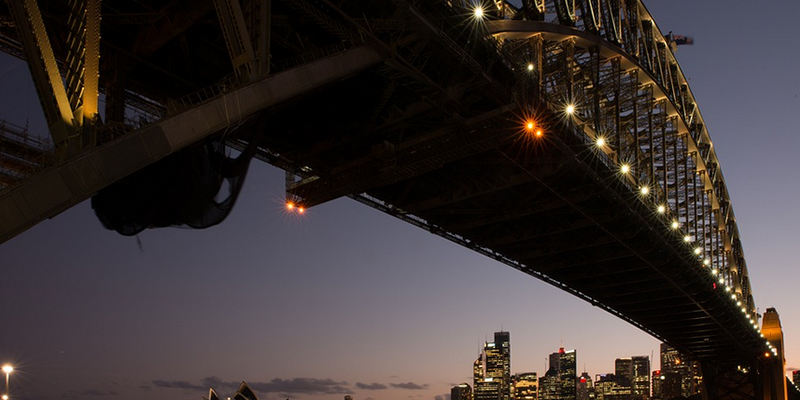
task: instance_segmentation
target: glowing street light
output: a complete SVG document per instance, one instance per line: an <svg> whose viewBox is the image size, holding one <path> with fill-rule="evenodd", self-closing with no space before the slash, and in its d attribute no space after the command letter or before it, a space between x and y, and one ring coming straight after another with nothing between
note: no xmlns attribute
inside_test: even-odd
<svg viewBox="0 0 800 400"><path fill-rule="evenodd" d="M657 210L658 213L660 214L664 214L666 211L666 207L663 205L658 205Z"/></svg>
<svg viewBox="0 0 800 400"><path fill-rule="evenodd" d="M626 174L630 172L630 167L628 164L625 164L621 165L620 171L624 174Z"/></svg>
<svg viewBox="0 0 800 400"><path fill-rule="evenodd" d="M571 104L570 104L566 106L565 111L569 116L575 112L575 106Z"/></svg>
<svg viewBox="0 0 800 400"><path fill-rule="evenodd" d="M604 138L602 137L598 137L596 141L596 145L599 147L604 147L606 143Z"/></svg>
<svg viewBox="0 0 800 400"><path fill-rule="evenodd" d="M533 71L534 69L534 65L532 63L528 63L527 68L528 71Z"/></svg>
<svg viewBox="0 0 800 400"><path fill-rule="evenodd" d="M7 364L3 365L2 370L5 374L6 376L6 382L5 393L3 396L3 400L8 400L9 390L9 376L11 372L13 372L14 368L10 364Z"/></svg>
<svg viewBox="0 0 800 400"><path fill-rule="evenodd" d="M480 19L482 19L484 16L484 12L483 7L479 6L476 6L473 12L475 18Z"/></svg>

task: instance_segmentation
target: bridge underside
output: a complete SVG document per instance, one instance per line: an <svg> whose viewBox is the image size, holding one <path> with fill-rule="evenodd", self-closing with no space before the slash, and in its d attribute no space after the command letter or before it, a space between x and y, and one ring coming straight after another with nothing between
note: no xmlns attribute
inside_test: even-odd
<svg viewBox="0 0 800 400"><path fill-rule="evenodd" d="M617 137L631 136L637 163L643 153L640 143L649 143L650 175L663 174L664 192L674 193L675 216L689 223L689 202L698 203L705 185L696 183L687 153L698 149L679 142L682 132L670 132L670 152L662 145L663 159L656 163L653 118L648 142L638 128L637 107L652 100L655 82L645 91L638 80L625 80L634 88L628 101L620 93L620 56L592 52L594 71L578 66L574 45L540 44L539 58L545 50L555 57L539 64L539 83L528 78L523 69L501 60L496 45L455 12L454 1L342 1L241 1L254 29L265 4L271 3L271 30L251 31L252 42L239 36L241 47L231 46L231 36L222 40L219 30L233 29L213 17L214 2L201 0L187 9L183 2L137 1L104 4L101 77L106 96L106 120L99 133L97 145L0 194L0 208L15 210L0 217L0 227L14 234L85 199L128 174L207 137L224 132L232 148L243 149L251 137L258 141L260 158L288 171L287 197L309 207L347 195L487 255L570 292L626 320L700 360L728 367L750 362L764 345L737 305L726 296L680 233L669 230L669 220L650 209L633 188L637 183L602 156L590 137L544 98L546 78L594 93L595 107L615 111L613 116L594 115L598 126L614 121ZM69 7L61 2L48 2L44 17L57 33L69 30L58 18ZM272 62L242 63L248 46L267 46ZM137 129L125 120L126 103L154 121ZM0 25L4 52L22 52L13 30ZM655 119L677 120L676 106L663 106ZM601 80L617 80L616 95L600 94ZM674 170L667 171L667 155L675 156ZM702 223L702 229L712 231L719 226ZM710 250L717 259L723 251ZM695 235L701 224L694 219Z"/></svg>

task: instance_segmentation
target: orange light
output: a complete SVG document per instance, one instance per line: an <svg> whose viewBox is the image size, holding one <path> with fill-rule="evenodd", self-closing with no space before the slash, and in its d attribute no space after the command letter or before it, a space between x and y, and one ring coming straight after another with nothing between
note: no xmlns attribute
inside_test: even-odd
<svg viewBox="0 0 800 400"><path fill-rule="evenodd" d="M765 357L770 357L769 352L765 352Z"/></svg>
<svg viewBox="0 0 800 400"><path fill-rule="evenodd" d="M305 212L305 208L301 206L297 208L298 213L303 214Z"/></svg>
<svg viewBox="0 0 800 400"><path fill-rule="evenodd" d="M526 128L529 130L533 130L534 126L534 123L530 121L528 121L526 125Z"/></svg>
<svg viewBox="0 0 800 400"><path fill-rule="evenodd" d="M537 137L541 137L543 134L542 130L540 129L538 129L535 133L535 134Z"/></svg>
<svg viewBox="0 0 800 400"><path fill-rule="evenodd" d="M287 202L286 204L286 208L289 210L293 210L295 206L296 205L292 202Z"/></svg>

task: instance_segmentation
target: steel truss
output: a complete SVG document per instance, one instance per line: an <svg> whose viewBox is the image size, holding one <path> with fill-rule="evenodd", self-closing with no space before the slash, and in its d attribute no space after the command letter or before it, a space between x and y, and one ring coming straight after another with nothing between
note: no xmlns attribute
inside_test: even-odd
<svg viewBox="0 0 800 400"><path fill-rule="evenodd" d="M577 0L573 2L543 1L545 13L529 20L524 7L519 9L507 4L500 19L488 21L487 28L497 41L501 54L510 65L523 74L532 88L521 97L544 102L553 112L561 113L568 104L576 111L567 118L593 143L602 138L603 145L598 147L596 153L601 162L611 166L627 166L631 171L621 181L632 190L639 191L646 187L650 194L644 199L655 211L660 204L666 207L662 220L667 228L677 221L679 231L698 249L698 266L716 271L720 285L728 286L753 320L757 318L738 230L721 169L709 135L691 91L666 38L661 35L652 17L640 1Z"/></svg>

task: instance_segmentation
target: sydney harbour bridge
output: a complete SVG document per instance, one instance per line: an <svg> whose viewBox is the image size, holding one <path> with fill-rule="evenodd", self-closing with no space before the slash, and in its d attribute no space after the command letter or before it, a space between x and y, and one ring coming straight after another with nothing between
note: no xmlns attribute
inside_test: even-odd
<svg viewBox="0 0 800 400"><path fill-rule="evenodd" d="M345 195L520 270L598 306L688 354L703 365L704 398L786 398L782 334L776 312L758 315L732 205L709 132L673 52L674 42L662 32L640 0L526 0L508 1L422 0L64 0L8 0L0 6L0 50L27 61L49 128L50 140L34 139L25 129L3 122L0 130L0 243L89 198L104 226L129 236L149 227L184 225L201 228L221 222L233 206L251 157L286 170L286 205L295 213Z"/></svg>

